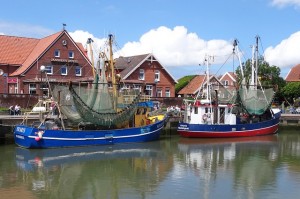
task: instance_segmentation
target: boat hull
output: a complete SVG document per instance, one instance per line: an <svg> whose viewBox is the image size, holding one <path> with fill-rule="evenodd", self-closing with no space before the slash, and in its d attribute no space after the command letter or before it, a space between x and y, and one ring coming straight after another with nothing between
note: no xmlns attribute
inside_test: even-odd
<svg viewBox="0 0 300 199"><path fill-rule="evenodd" d="M234 125L226 124L195 124L183 123L179 123L178 130L177 128L179 134L184 137L207 138L217 138L240 137L245 137L265 135L275 134L278 130L279 124L280 113L276 113L272 119L265 121L256 123L238 124Z"/></svg>
<svg viewBox="0 0 300 199"><path fill-rule="evenodd" d="M47 148L68 147L85 146L104 145L120 143L133 142L144 142L151 141L159 139L161 130L163 129L166 118L155 123L151 124L141 127L120 129L106 130L44 130L24 125L17 125L14 130L14 135L15 143L20 146L26 148Z"/></svg>

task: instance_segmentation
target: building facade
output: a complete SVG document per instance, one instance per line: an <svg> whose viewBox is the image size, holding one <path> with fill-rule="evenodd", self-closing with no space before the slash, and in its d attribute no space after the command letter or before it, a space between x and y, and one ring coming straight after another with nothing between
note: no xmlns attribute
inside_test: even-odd
<svg viewBox="0 0 300 199"><path fill-rule="evenodd" d="M167 70L162 65L156 58L152 53L148 54L126 57L120 57L115 60L115 64L116 72L120 75L121 79L121 84L123 84L123 89L139 89L141 92L151 96L152 97L175 97L175 85L177 82Z"/></svg>
<svg viewBox="0 0 300 199"><path fill-rule="evenodd" d="M38 39L0 35L0 93L13 94L34 94L48 96L49 94L49 88L47 82L59 83L63 82L89 80L93 77L93 71L91 63L82 44L80 43L76 43L65 30L53 34L42 39Z"/></svg>

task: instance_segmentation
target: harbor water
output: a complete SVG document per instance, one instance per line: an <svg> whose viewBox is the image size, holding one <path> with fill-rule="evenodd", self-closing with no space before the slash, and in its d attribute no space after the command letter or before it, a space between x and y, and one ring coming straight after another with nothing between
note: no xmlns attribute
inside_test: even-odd
<svg viewBox="0 0 300 199"><path fill-rule="evenodd" d="M122 144L107 146L68 148L61 149L31 150L21 148L11 144L0 145L1 160L0 165L0 198L47 199L134 199L182 199L237 198L242 199L267 198L278 199L284 198L291 199L298 199L300 195L300 135L299 130L280 130L277 135L243 138L213 139L192 139L182 138L177 135L164 136L158 141L146 143Z"/></svg>

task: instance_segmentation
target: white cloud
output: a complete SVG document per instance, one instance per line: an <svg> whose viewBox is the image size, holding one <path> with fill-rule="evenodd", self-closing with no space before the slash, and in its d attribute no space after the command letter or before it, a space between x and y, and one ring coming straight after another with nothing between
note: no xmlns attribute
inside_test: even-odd
<svg viewBox="0 0 300 199"><path fill-rule="evenodd" d="M292 6L300 7L300 0L272 0L271 3L273 6L281 7Z"/></svg>
<svg viewBox="0 0 300 199"><path fill-rule="evenodd" d="M160 61L165 66L171 67L174 66L186 66L197 65L203 62L205 54L214 55L227 55L231 53L232 49L232 45L230 42L223 40L214 40L206 41L198 37L198 35L194 33L189 33L185 27L181 26L177 26L173 29L162 26L156 29L153 29L142 35L138 42L127 42L118 54L124 56L129 56L149 53L153 53ZM221 56L215 59L216 64L224 62L226 58Z"/></svg>
<svg viewBox="0 0 300 199"><path fill-rule="evenodd" d="M115 57L122 56L129 56L152 53L156 56L163 65L167 67L182 66L198 66L198 64L203 62L205 54L214 55L226 55L227 57L221 56L215 58L215 63L217 64L224 63L224 61L232 51L232 43L224 40L214 40L206 41L198 37L198 35L194 33L188 33L187 29L182 26L178 26L172 29L162 26L158 28L150 30L140 37L140 41L134 41L126 43L119 51L114 53ZM80 30L69 33L75 41L86 44L87 38L91 38L94 40L93 49L97 51L93 55L100 53L100 49L103 50L103 46L107 40L107 38L98 38L88 32Z"/></svg>
<svg viewBox="0 0 300 199"><path fill-rule="evenodd" d="M282 41L281 42L281 43L274 47L273 46L269 47L265 50L265 58L271 65L275 65L281 68L289 67L297 64L300 63L300 55L299 57L300 48L299 43L300 45L300 31L293 34L288 38Z"/></svg>
<svg viewBox="0 0 300 199"><path fill-rule="evenodd" d="M45 28L43 28L43 27L30 24L26 24L14 23L3 21L0 20L0 32L1 32L6 35L19 36L26 37L41 38L49 35L54 33L55 31Z"/></svg>
<svg viewBox="0 0 300 199"><path fill-rule="evenodd" d="M131 56L149 53L153 53L163 65L165 67L175 73L174 76L181 77L187 74L196 74L200 71L198 65L203 63L205 54L214 55L215 57L213 64L224 64L226 60L232 52L232 42L224 40L206 40L202 39L195 33L189 33L185 27L181 26L177 26L172 29L163 26L156 29L152 29L140 37L139 41L135 41L127 42L119 51L114 53L114 57L123 56ZM300 32L298 32L293 34L288 38L284 40L278 45L269 47L265 50L266 61L283 69L300 63L300 58L299 54L300 50ZM70 34L74 40L83 44L86 44L87 38L92 38L94 41L93 46L95 60L99 54L108 38L98 38L88 32L80 30L74 32L70 32ZM227 65L231 65L229 62Z"/></svg>
<svg viewBox="0 0 300 199"><path fill-rule="evenodd" d="M98 38L96 37L92 34L86 31L81 30L77 30L73 32L69 32L70 36L74 39L74 41L82 43L87 50L88 50L88 54L91 59L91 55L88 45L87 47L87 42L88 38L91 38L93 41L91 45L92 47L94 60L97 60L98 57L100 52L101 52L104 50L103 47L107 39L108 38Z"/></svg>

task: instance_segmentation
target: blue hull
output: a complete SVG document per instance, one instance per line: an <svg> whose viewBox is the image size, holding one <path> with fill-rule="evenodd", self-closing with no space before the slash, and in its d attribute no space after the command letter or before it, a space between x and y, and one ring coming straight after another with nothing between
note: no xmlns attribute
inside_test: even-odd
<svg viewBox="0 0 300 199"><path fill-rule="evenodd" d="M149 141L158 140L160 136L160 133L164 126L165 118L164 119L153 124L141 127L121 129L105 130L43 130L24 125L17 125L14 130L14 135L15 143L20 146L26 148L49 148L66 147L87 146L104 145L120 143L135 142L145 142ZM43 134L40 137L39 134Z"/></svg>
<svg viewBox="0 0 300 199"><path fill-rule="evenodd" d="M271 119L266 121L254 123L240 124L233 125L227 124L195 124L183 123L179 123L178 130L179 134L184 137L209 137L213 138L218 137L218 138L233 137L246 137L264 135L268 135L276 133L278 129L280 116L282 114L278 113Z"/></svg>

